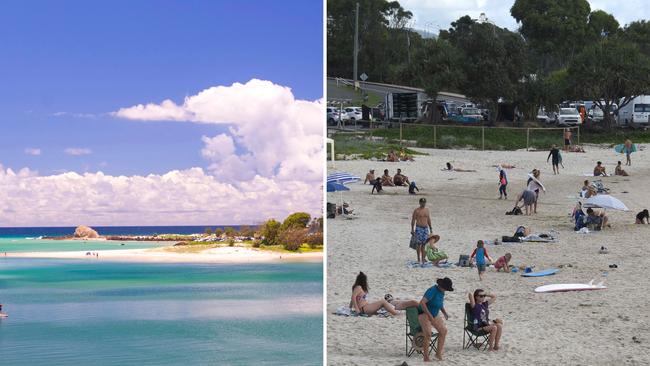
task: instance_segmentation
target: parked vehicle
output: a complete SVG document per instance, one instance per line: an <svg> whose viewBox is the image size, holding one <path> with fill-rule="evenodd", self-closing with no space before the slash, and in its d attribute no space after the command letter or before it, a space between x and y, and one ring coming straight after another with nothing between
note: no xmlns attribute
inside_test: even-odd
<svg viewBox="0 0 650 366"><path fill-rule="evenodd" d="M578 110L574 107L570 107L568 108L559 108L559 112L556 116L555 122L560 126L578 125L582 123L582 118Z"/></svg>
<svg viewBox="0 0 650 366"><path fill-rule="evenodd" d="M340 119L341 115L338 109L334 107L327 107L327 121L328 125L335 125Z"/></svg>
<svg viewBox="0 0 650 366"><path fill-rule="evenodd" d="M538 110L536 118L538 122L544 123L546 124L551 123L552 120L551 119L546 112L544 107L542 107L538 109Z"/></svg>
<svg viewBox="0 0 650 366"><path fill-rule="evenodd" d="M625 106L619 109L618 114L617 122L619 125L635 127L641 125L650 125L650 95L642 95L636 97Z"/></svg>
<svg viewBox="0 0 650 366"><path fill-rule="evenodd" d="M347 107L343 109L347 116L347 119L352 121L357 120L362 120L362 108L360 107Z"/></svg>
<svg viewBox="0 0 650 366"><path fill-rule="evenodd" d="M589 110L588 115L588 121L593 124L595 124L602 123L604 119L604 113L599 107L595 106L593 108Z"/></svg>
<svg viewBox="0 0 650 366"><path fill-rule="evenodd" d="M484 116L483 116L478 108L462 108L460 113L450 116L450 120L457 122L466 123L473 123L480 122L484 120Z"/></svg>
<svg viewBox="0 0 650 366"><path fill-rule="evenodd" d="M386 116L389 120L410 121L415 121L422 116L421 106L425 104L428 99L425 93L416 92L411 93L388 93L386 96Z"/></svg>

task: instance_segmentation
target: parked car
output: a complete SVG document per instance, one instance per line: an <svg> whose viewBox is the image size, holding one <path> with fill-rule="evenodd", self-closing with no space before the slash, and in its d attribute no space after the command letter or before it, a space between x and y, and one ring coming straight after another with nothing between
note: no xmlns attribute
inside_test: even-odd
<svg viewBox="0 0 650 366"><path fill-rule="evenodd" d="M450 115L449 119L456 122L469 123L473 123L480 122L484 120L484 116L483 116L478 108L462 108L458 114Z"/></svg>
<svg viewBox="0 0 650 366"><path fill-rule="evenodd" d="M560 126L577 125L581 124L582 118L580 114L576 108L559 108L559 112L556 116L555 122Z"/></svg>
<svg viewBox="0 0 650 366"><path fill-rule="evenodd" d="M544 107L540 108L539 107L536 118L538 122L544 123L546 124L551 123L552 120L551 119L546 112Z"/></svg>
<svg viewBox="0 0 650 366"><path fill-rule="evenodd" d="M343 109L345 110L344 111L347 115L347 119L352 120L350 121L358 120L362 120L362 108L360 107L347 107Z"/></svg>
<svg viewBox="0 0 650 366"><path fill-rule="evenodd" d="M604 118L604 113L599 107L595 107L591 109L590 109L588 113L588 121L593 124L602 123Z"/></svg>
<svg viewBox="0 0 650 366"><path fill-rule="evenodd" d="M328 125L335 125L339 120L341 115L338 109L334 107L327 107L327 121Z"/></svg>
<svg viewBox="0 0 650 366"><path fill-rule="evenodd" d="M650 124L650 95L641 95L636 97L618 111L618 119L617 121L619 125L634 127L640 125L646 125Z"/></svg>

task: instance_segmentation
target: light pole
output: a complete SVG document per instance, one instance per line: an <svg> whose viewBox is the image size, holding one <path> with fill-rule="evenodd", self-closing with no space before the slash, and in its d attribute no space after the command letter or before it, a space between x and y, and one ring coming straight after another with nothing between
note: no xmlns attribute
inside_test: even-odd
<svg viewBox="0 0 650 366"><path fill-rule="evenodd" d="M354 85L355 91L358 87L357 79L358 77L358 47L359 49L358 40L358 31L359 9L359 3L356 3L355 20L354 42L354 46L353 69L353 78L352 78Z"/></svg>

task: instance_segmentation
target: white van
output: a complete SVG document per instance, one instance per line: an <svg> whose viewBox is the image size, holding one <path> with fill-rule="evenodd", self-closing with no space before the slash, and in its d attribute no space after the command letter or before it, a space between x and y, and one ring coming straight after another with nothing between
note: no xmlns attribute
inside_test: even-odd
<svg viewBox="0 0 650 366"><path fill-rule="evenodd" d="M650 95L642 95L636 97L625 106L619 109L618 113L617 122L620 125L625 126L646 125L650 125Z"/></svg>

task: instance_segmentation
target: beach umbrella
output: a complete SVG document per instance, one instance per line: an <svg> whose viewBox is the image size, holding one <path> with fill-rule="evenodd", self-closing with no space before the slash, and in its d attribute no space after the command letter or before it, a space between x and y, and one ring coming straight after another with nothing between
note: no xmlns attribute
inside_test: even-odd
<svg viewBox="0 0 650 366"><path fill-rule="evenodd" d="M352 175L352 174L344 172L336 172L327 176L327 178L326 182L329 183L336 183L345 184L358 181L360 180L360 177Z"/></svg>
<svg viewBox="0 0 650 366"><path fill-rule="evenodd" d="M331 183L327 183L327 192L345 191L349 191L350 189L344 185L340 183L334 182L329 182Z"/></svg>
<svg viewBox="0 0 650 366"><path fill-rule="evenodd" d="M583 206L586 207L612 209L623 211L630 211L623 202L616 198L610 195L604 195L598 194L598 195L588 198L585 202Z"/></svg>

